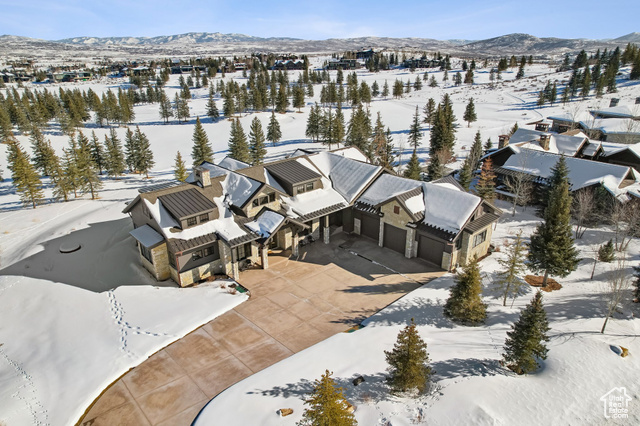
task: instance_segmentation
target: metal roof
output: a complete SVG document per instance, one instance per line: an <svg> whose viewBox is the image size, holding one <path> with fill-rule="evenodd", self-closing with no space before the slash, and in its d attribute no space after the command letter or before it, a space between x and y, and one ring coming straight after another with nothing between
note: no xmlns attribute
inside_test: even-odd
<svg viewBox="0 0 640 426"><path fill-rule="evenodd" d="M499 215L492 213L486 213L474 221L468 223L463 230L472 234L488 226L494 222L499 219Z"/></svg>
<svg viewBox="0 0 640 426"><path fill-rule="evenodd" d="M170 251L174 253L178 253L193 248L198 247L217 241L217 238L215 233L208 234L187 240L179 239L170 239L168 243L171 250Z"/></svg>
<svg viewBox="0 0 640 426"><path fill-rule="evenodd" d="M289 161L280 162L273 164L266 164L265 168L277 178L293 185L322 178L320 174L313 171L295 160L291 160Z"/></svg>
<svg viewBox="0 0 640 426"><path fill-rule="evenodd" d="M161 235L148 225L144 225L131 231L130 230L130 235L136 239L142 245L147 248L151 248L164 241L164 239Z"/></svg>
<svg viewBox="0 0 640 426"><path fill-rule="evenodd" d="M179 186L184 184L184 182L181 182L177 180L173 181L170 181L138 188L138 192L141 193L154 192L152 191L162 190Z"/></svg>
<svg viewBox="0 0 640 426"><path fill-rule="evenodd" d="M186 190L159 196L158 198L162 201L163 206L176 218L181 220L185 218L216 209L216 205L212 201L208 199L195 188L191 188Z"/></svg>
<svg viewBox="0 0 640 426"><path fill-rule="evenodd" d="M316 211L308 213L297 218L296 219L301 222L306 222L341 210L349 206L345 203L340 203L330 206L326 207Z"/></svg>
<svg viewBox="0 0 640 426"><path fill-rule="evenodd" d="M451 174L431 182L436 184L441 183L445 183L450 184L454 186L460 190L466 192L466 191L459 183L452 174Z"/></svg>

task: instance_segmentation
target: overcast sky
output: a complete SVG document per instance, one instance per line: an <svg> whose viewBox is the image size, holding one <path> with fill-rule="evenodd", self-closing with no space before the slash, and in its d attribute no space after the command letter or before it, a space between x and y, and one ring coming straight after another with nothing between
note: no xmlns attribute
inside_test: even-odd
<svg viewBox="0 0 640 426"><path fill-rule="evenodd" d="M308 39L342 38L365 36L410 37L445 39L483 39L516 32L531 34L540 37L581 38L614 38L640 30L640 0L621 0L611 3L604 0L540 0L533 2L502 0L473 1L469 0L434 1L430 0L381 1L377 0L287 0L283 1L167 0L0 0L0 33L53 40L78 36L153 36L197 32L239 33L263 37L290 37Z"/></svg>

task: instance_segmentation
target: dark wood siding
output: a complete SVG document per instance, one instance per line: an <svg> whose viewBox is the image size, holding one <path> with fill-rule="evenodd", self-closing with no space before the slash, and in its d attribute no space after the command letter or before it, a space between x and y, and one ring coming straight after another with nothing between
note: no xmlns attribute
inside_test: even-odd
<svg viewBox="0 0 640 426"><path fill-rule="evenodd" d="M363 213L361 221L361 235L371 238L377 241L379 240L380 217L367 214Z"/></svg>
<svg viewBox="0 0 640 426"><path fill-rule="evenodd" d="M399 228L386 223L384 225L384 238L383 243L384 247L391 249L402 254L406 253L405 252L405 247L407 230Z"/></svg>
<svg viewBox="0 0 640 426"><path fill-rule="evenodd" d="M445 248L445 243L436 240L423 235L419 235L418 250L418 257L428 261L435 264L439 267L441 267L442 259Z"/></svg>

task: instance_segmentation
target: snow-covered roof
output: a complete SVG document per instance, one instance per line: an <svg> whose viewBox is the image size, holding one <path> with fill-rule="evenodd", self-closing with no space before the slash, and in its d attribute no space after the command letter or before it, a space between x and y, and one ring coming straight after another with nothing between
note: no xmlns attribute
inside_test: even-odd
<svg viewBox="0 0 640 426"><path fill-rule="evenodd" d="M230 169L225 168L206 161L198 166L209 170L210 178L214 178L229 173ZM191 183L196 182L195 172L192 172L187 178L184 182Z"/></svg>
<svg viewBox="0 0 640 426"><path fill-rule="evenodd" d="M595 116L607 117L614 118L633 118L634 116L630 108L626 105L622 105L618 106L598 109L596 110L591 110L590 113Z"/></svg>
<svg viewBox="0 0 640 426"><path fill-rule="evenodd" d="M228 196L233 205L242 207L249 199L260 187L262 183L253 179L217 165L208 162L204 162L200 166L210 171L210 178L215 178L220 176L227 175L221 183L224 195ZM192 172L187 178L185 182L190 183L196 182L195 172Z"/></svg>
<svg viewBox="0 0 640 426"><path fill-rule="evenodd" d="M628 118L608 118L606 119L601 119L580 121L580 124L584 127L591 130L598 130L606 134L612 134L616 133L627 134L640 134L640 122L638 122Z"/></svg>
<svg viewBox="0 0 640 426"><path fill-rule="evenodd" d="M349 158L330 152L323 152L307 157L323 174L329 178L334 189L341 195L348 204L352 203L357 195L376 177L381 167L353 160ZM297 160L303 164L307 163L299 158Z"/></svg>
<svg viewBox="0 0 640 426"><path fill-rule="evenodd" d="M270 210L265 210L256 220L246 223L245 226L250 229L264 238L268 238L280 225L286 218L282 215Z"/></svg>
<svg viewBox="0 0 640 426"><path fill-rule="evenodd" d="M130 235L134 237L137 241L145 247L150 248L163 241L164 239L161 235L148 225L144 225L130 231Z"/></svg>
<svg viewBox="0 0 640 426"><path fill-rule="evenodd" d="M219 166L232 171L236 171L236 170L248 167L250 167L250 165L246 163L239 161L228 156L225 156L217 165Z"/></svg>
<svg viewBox="0 0 640 426"><path fill-rule="evenodd" d="M340 205L346 207L348 205L342 195L332 188L330 180L322 176L321 180L323 188L299 194L293 197L282 197L282 201L287 211L288 216L295 217L304 216L333 206Z"/></svg>
<svg viewBox="0 0 640 426"><path fill-rule="evenodd" d="M424 224L452 233L456 233L460 232L482 200L477 196L461 191L452 185L446 184L423 183L423 188L425 211Z"/></svg>
<svg viewBox="0 0 640 426"><path fill-rule="evenodd" d="M396 176L389 174L381 174L358 199L358 201L374 206L376 206L392 198L415 188L421 186L421 182Z"/></svg>
<svg viewBox="0 0 640 426"><path fill-rule="evenodd" d="M331 151L331 153L362 162L366 163L370 162L368 158L358 149L354 147L346 147L348 148L343 148Z"/></svg>
<svg viewBox="0 0 640 426"><path fill-rule="evenodd" d="M612 164L593 161L571 157L565 157L569 171L568 175L572 190L574 190L601 183L608 190L616 195L620 192L619 186L630 172L637 179L633 170L629 167ZM521 149L511 155L502 167L506 169L517 171L544 178L549 178L552 174L552 169L559 159L559 155L536 151Z"/></svg>
<svg viewBox="0 0 640 426"><path fill-rule="evenodd" d="M510 144L521 144L520 146L524 148L538 150L544 150L539 141L540 137L544 135L550 135L548 152L570 156L575 156L588 137L582 133L575 135L570 135L556 134L527 129L520 128L510 137Z"/></svg>

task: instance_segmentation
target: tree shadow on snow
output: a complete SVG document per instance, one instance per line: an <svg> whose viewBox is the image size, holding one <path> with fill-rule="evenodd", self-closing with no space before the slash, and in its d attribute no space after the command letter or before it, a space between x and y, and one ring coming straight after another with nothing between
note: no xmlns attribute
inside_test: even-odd
<svg viewBox="0 0 640 426"><path fill-rule="evenodd" d="M75 230L66 235L51 239L41 244L42 250L1 270L0 275L22 276L58 282L94 292L101 292L125 285L135 285L174 286L170 280L159 284L141 265L135 241L129 234L132 222L127 218L116 220L89 224L87 228ZM61 247L68 248L80 245L80 249L70 253L61 253Z"/></svg>
<svg viewBox="0 0 640 426"><path fill-rule="evenodd" d="M498 360L494 359L483 359L471 358L467 359L457 358L453 358L442 361L430 363L433 373L433 381L478 376L484 377L489 376L501 375L505 373L505 369L500 365Z"/></svg>

